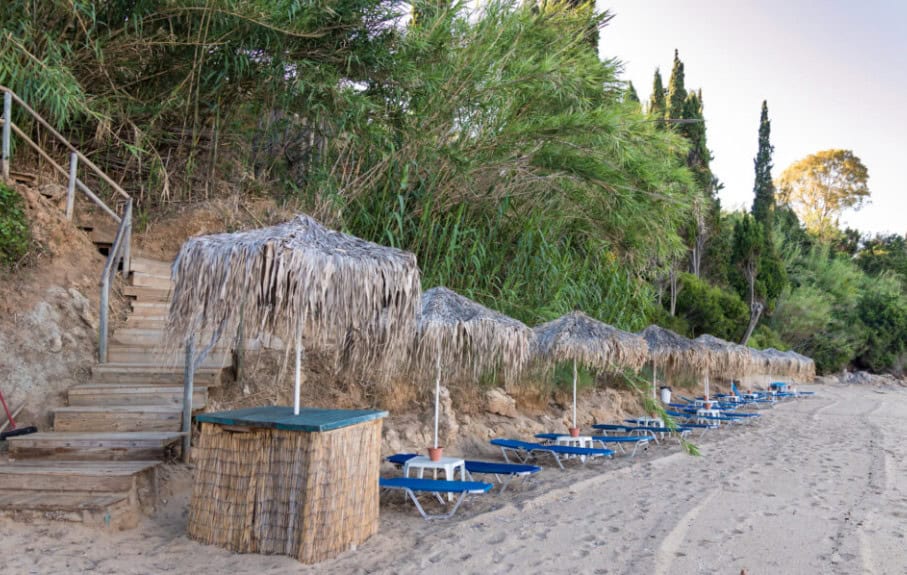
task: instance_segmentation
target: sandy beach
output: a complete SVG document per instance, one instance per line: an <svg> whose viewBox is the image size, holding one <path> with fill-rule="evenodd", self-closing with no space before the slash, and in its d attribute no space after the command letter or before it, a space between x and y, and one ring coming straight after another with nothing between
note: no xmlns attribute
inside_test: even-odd
<svg viewBox="0 0 907 575"><path fill-rule="evenodd" d="M221 549L197 544L184 536L190 469L173 468L167 485L174 491L164 507L133 530L112 532L61 522L22 524L9 519L0 519L0 550L5 574L79 573L319 573L460 573L465 574L524 573L669 574L738 573L745 568L750 573L907 574L907 431L907 388L830 385L803 387L818 392L814 398L788 402L766 411L758 423L709 433L697 441L703 457L688 457L675 444L654 447L644 454L562 471L547 467L538 478L507 493L471 499L452 521L425 523L399 493L382 497L381 531L358 549L321 565L304 566L287 557L232 554Z"/></svg>

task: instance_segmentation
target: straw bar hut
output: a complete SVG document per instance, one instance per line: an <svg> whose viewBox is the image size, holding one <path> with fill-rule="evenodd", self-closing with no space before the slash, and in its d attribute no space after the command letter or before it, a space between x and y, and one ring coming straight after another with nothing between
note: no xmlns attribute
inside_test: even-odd
<svg viewBox="0 0 907 575"><path fill-rule="evenodd" d="M534 328L536 352L540 360L549 366L564 361L573 361L573 427L577 428L576 407L577 365L580 364L593 369L604 370L639 369L647 359L648 348L645 340L638 335L626 332L594 319L576 310L555 320L545 323Z"/></svg>
<svg viewBox="0 0 907 575"><path fill-rule="evenodd" d="M345 370L371 368L370 375L409 361L420 311L421 286L415 256L327 229L304 214L285 224L257 230L192 238L184 245L173 267L175 285L169 316L169 331L174 342L191 342L197 333L209 334L208 349L223 335L232 336L241 320L252 334L272 334L296 343L296 371L294 408L271 406L198 416L202 426L196 457L196 471L188 524L189 537L235 551L286 554L308 563L325 560L361 543L378 529L378 517L381 422L386 412L300 408L302 344L332 352Z"/></svg>
<svg viewBox="0 0 907 575"><path fill-rule="evenodd" d="M419 324L417 361L423 370L432 369L435 374L434 449L439 447L439 421L440 387L442 372L458 377L468 376L475 377L488 370L499 369L507 382L516 378L530 357L533 331L521 322L481 305L445 287L436 287L424 292L422 296L422 309Z"/></svg>

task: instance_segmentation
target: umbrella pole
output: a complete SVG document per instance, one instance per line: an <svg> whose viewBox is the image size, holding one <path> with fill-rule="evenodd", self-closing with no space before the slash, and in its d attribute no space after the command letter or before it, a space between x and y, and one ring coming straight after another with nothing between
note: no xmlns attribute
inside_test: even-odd
<svg viewBox="0 0 907 575"><path fill-rule="evenodd" d="M710 395L709 391L710 386L709 375L708 370L705 375L705 401L709 401Z"/></svg>
<svg viewBox="0 0 907 575"><path fill-rule="evenodd" d="M653 386L653 399L657 400L657 367L656 363L653 358L652 364L653 374L653 378L652 382Z"/></svg>
<svg viewBox="0 0 907 575"><path fill-rule="evenodd" d="M436 359L436 375L435 398L434 421L434 441L433 445L436 449L439 445L439 417L440 395L441 365L440 352Z"/></svg>
<svg viewBox="0 0 907 575"><path fill-rule="evenodd" d="M301 330L299 325L297 325L297 329L295 347L295 371L294 394L294 415L299 415L300 411L301 379L301 368L303 351L302 344Z"/></svg>
<svg viewBox="0 0 907 575"><path fill-rule="evenodd" d="M578 360L574 359L573 364L573 427L576 428L577 426L576 404L577 400L577 361Z"/></svg>

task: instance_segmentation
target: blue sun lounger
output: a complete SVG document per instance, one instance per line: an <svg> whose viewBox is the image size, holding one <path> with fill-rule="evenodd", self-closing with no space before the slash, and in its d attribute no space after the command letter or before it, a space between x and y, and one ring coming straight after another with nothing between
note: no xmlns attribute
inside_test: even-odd
<svg viewBox="0 0 907 575"><path fill-rule="evenodd" d="M523 479L542 470L541 467L532 465L470 460L465 460L465 469L471 480L473 475L493 475L500 486L500 493L503 493L512 481L518 478ZM386 461L402 467L410 459L418 455L413 453L399 453L387 457Z"/></svg>
<svg viewBox="0 0 907 575"><path fill-rule="evenodd" d="M444 519L452 517L456 512L468 494L478 494L487 493L494 486L488 483L480 482L449 481L411 478L396 477L394 478L379 478L379 487L383 489L396 490L402 490L413 502L419 512L425 520ZM426 493L433 494L438 500L444 502L439 493L452 493L459 494L453 505L446 513L438 514L428 514L417 498L419 493Z"/></svg>
<svg viewBox="0 0 907 575"><path fill-rule="evenodd" d="M625 454L625 449L623 444L633 444L633 449L629 457L634 457L638 449L641 445L644 449L648 449L648 444L655 439L650 436L616 436L598 435L592 437L593 443L599 443L603 447L607 447L607 444L614 444ZM535 438L548 441L555 441L558 437L562 437L564 434L552 433L541 433L535 435Z"/></svg>
<svg viewBox="0 0 907 575"><path fill-rule="evenodd" d="M679 425L674 428L664 427L641 426L628 424L624 425L620 424L594 424L592 428L606 432L612 431L630 434L640 434L638 435L630 435L630 437L646 437L650 438L658 444L660 436L675 434L681 438L692 433L692 427L687 424ZM714 425L710 427L718 427Z"/></svg>
<svg viewBox="0 0 907 575"><path fill-rule="evenodd" d="M589 459L596 457L610 457L614 454L613 450L601 448L590 448L556 445L551 445L508 439L492 439L489 443L501 448L504 458L510 463L509 454L514 455L523 463L541 454L553 457L561 469L564 470L563 459L574 457L579 457L584 463Z"/></svg>

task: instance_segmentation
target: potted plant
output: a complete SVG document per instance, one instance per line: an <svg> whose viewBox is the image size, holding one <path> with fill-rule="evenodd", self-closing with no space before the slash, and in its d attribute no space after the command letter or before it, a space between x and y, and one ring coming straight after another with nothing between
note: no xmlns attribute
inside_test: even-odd
<svg viewBox="0 0 907 575"><path fill-rule="evenodd" d="M443 456L443 446L435 446L433 447L428 447L428 453L429 457L432 462L436 462L440 461Z"/></svg>

